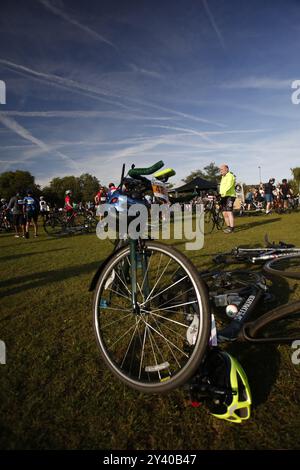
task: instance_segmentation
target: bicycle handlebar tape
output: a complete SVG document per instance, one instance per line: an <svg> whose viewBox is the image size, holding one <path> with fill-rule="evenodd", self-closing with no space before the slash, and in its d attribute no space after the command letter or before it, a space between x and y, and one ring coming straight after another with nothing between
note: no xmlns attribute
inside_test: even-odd
<svg viewBox="0 0 300 470"><path fill-rule="evenodd" d="M159 171L154 174L154 177L159 180L163 180L163 179L172 177L172 176L176 175L176 173L174 169L170 168L166 168L166 169Z"/></svg>
<svg viewBox="0 0 300 470"><path fill-rule="evenodd" d="M159 161L150 167L146 168L134 168L130 170L129 169L128 175L133 178L136 177L144 175L150 175L162 168L164 166L164 162L163 161Z"/></svg>

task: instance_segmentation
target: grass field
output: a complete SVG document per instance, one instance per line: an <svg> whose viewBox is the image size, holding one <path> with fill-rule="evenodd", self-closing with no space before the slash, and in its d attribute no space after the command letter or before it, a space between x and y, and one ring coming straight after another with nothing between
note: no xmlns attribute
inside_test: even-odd
<svg viewBox="0 0 300 470"><path fill-rule="evenodd" d="M253 395L254 405L251 419L241 425L221 421L208 414L204 406L197 409L187 406L183 390L176 390L164 396L144 395L128 388L113 377L103 364L98 351L92 327L92 294L88 292L89 282L95 271L111 250L109 241L102 242L94 235L82 235L59 239L49 239L41 228L39 239L14 239L12 234L0 234L0 339L6 342L8 364L0 366L0 448L5 449L171 449L295 449L300 447L300 366L293 365L291 360L292 350L289 346L252 346L245 344L231 346L229 350L239 359L247 372ZM295 214L245 217L238 220L236 233L227 235L217 231L205 238L205 248L197 252L187 252L199 269L212 267L211 254L231 249L234 245L261 245L266 231L271 240L283 240L300 245L300 212ZM300 296L300 287L296 281L281 282L272 288L280 304ZM183 249L184 245L176 241L177 248Z"/></svg>

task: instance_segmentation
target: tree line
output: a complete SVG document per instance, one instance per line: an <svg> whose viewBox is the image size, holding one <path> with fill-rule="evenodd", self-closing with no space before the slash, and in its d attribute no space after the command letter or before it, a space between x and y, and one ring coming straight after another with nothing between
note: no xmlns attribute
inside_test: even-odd
<svg viewBox="0 0 300 470"><path fill-rule="evenodd" d="M65 191L69 189L72 191L75 201L92 201L99 188L100 182L98 178L88 173L84 173L78 177L73 176L57 177L52 179L49 184L43 188L35 183L35 177L28 171L17 170L6 172L0 174L0 197L7 200L18 192L25 195L27 189L31 189L37 197L44 196L47 202L52 204L62 205L64 201ZM221 177L218 168L214 161L202 169L192 171L183 181L187 183L191 181L196 177L200 177L207 180L219 183ZM299 193L300 187L300 167L291 168L292 178L288 181L295 194ZM247 190L252 186L244 185L244 189Z"/></svg>
<svg viewBox="0 0 300 470"><path fill-rule="evenodd" d="M31 189L36 197L44 196L45 200L51 204L63 205L66 190L72 190L75 201L93 201L96 194L99 188L100 183L97 177L87 173L82 174L78 177L73 176L57 177L52 179L49 184L43 188L35 183L35 177L28 171L17 170L15 171L11 171L0 174L0 197L8 200L17 193L24 195L29 188Z"/></svg>

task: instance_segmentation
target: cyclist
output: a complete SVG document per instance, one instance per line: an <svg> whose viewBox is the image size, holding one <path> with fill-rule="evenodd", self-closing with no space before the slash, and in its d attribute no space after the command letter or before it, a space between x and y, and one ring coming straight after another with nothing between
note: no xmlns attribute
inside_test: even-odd
<svg viewBox="0 0 300 470"><path fill-rule="evenodd" d="M275 184L275 178L270 178L268 183L265 183L264 185L265 199L267 204L266 209L266 214L272 213L271 212L274 197L273 196L273 192L275 189L274 182Z"/></svg>
<svg viewBox="0 0 300 470"><path fill-rule="evenodd" d="M101 184L99 187L99 189L94 199L95 203L96 214L98 215L98 210L97 212L98 207L102 204L105 204L107 196L105 189ZM100 214L99 217L100 222L102 218Z"/></svg>
<svg viewBox="0 0 300 470"><path fill-rule="evenodd" d="M109 194L108 194L109 196L113 194L117 189L117 187L115 187L114 183L109 183Z"/></svg>
<svg viewBox="0 0 300 470"><path fill-rule="evenodd" d="M247 192L245 199L246 206L248 211L250 211L252 207L254 199L254 191L255 190L251 189Z"/></svg>
<svg viewBox="0 0 300 470"><path fill-rule="evenodd" d="M222 164L219 168L222 177L220 185L221 207L226 225L228 226L223 232L227 234L234 232L234 223L233 208L234 202L236 198L235 185L235 176L229 170L228 165Z"/></svg>
<svg viewBox="0 0 300 470"><path fill-rule="evenodd" d="M289 197L290 199L293 195L293 192L289 185L287 181L287 179L282 179L282 183L280 185L280 191L281 199L283 203L283 207L284 209L288 209Z"/></svg>
<svg viewBox="0 0 300 470"><path fill-rule="evenodd" d="M97 207L101 204L105 203L106 199L106 192L104 188L100 184L97 194L96 194L94 199L96 207Z"/></svg>
<svg viewBox="0 0 300 470"><path fill-rule="evenodd" d="M20 233L22 233L23 238L25 238L25 223L24 219L23 210L24 201L19 192L17 192L16 195L11 198L9 202L7 207L7 211L12 211L13 219L13 224L15 228L15 238L19 238L20 237Z"/></svg>
<svg viewBox="0 0 300 470"><path fill-rule="evenodd" d="M39 210L39 202L33 195L33 194L32 190L28 189L27 192L27 196L24 198L23 211L24 216L26 225L25 232L25 238L29 238L29 227L31 222L33 223L34 229L34 237L38 236L37 230L38 232L38 223L37 225Z"/></svg>
<svg viewBox="0 0 300 470"><path fill-rule="evenodd" d="M74 209L72 197L72 191L70 190L66 190L65 195L65 202L64 209L68 219L73 213Z"/></svg>
<svg viewBox="0 0 300 470"><path fill-rule="evenodd" d="M44 198L44 196L40 196L40 200L39 204L40 208L40 213L43 219L43 221L47 220L49 212L49 207L47 203Z"/></svg>

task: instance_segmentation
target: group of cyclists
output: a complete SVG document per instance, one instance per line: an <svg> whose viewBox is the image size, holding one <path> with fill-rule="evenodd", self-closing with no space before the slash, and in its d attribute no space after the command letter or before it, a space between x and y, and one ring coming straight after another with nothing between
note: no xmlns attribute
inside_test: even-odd
<svg viewBox="0 0 300 470"><path fill-rule="evenodd" d="M27 189L25 197L18 191L9 201L4 198L0 198L0 228L7 230L15 229L14 237L28 239L30 235L30 227L33 226L34 237L38 237L38 217L41 216L43 223L49 216L50 212L64 212L67 219L71 218L75 210L88 210L95 213L99 205L105 203L107 199L117 188L113 183L110 183L107 190L104 186L100 185L98 190L94 197L94 201L90 201L85 204L82 203L76 204L73 197L73 193L70 189L65 191L64 207L59 209L56 205L51 206L45 199L45 196L35 197L31 189Z"/></svg>
<svg viewBox="0 0 300 470"><path fill-rule="evenodd" d="M39 200L35 197L32 190L28 189L26 192L26 196L24 197L18 192L7 202L5 198L1 198L0 212L1 224L7 230L14 226L15 232L15 238L21 238L29 239L29 229L32 224L34 231L34 237L38 237L38 217L40 213L43 214L47 212L48 208L47 204L42 195Z"/></svg>
<svg viewBox="0 0 300 470"><path fill-rule="evenodd" d="M270 178L268 182L264 184L260 184L259 187L252 188L246 193L245 201L247 211L252 209L261 210L265 208L266 214L270 214L273 209L284 211L288 209L289 207L294 205L295 201L295 196L293 193L293 191L288 183L287 179L282 179L281 183L275 184L275 178Z"/></svg>
<svg viewBox="0 0 300 470"><path fill-rule="evenodd" d="M28 188L25 198L18 192L7 202L3 197L0 202L0 222L1 228L9 229L15 227L15 238L29 238L29 229L32 224L34 231L34 237L38 237L38 217L40 214L44 222L48 218L50 211L63 211L67 219L71 218L75 210L87 210L91 212L95 215L99 206L111 198L111 196L117 188L114 183L109 183L108 188L100 185L97 192L94 197L93 201L89 201L85 205L82 203L76 204L73 198L73 194L71 189L65 191L64 207L60 209L54 205L52 209L43 196L38 199L33 195L33 191ZM245 195L245 200L242 206L244 210L265 210L265 214L270 214L274 209L284 211L295 203L296 198L286 178L282 179L281 183L275 184L275 178L270 178L268 182L251 188ZM225 233L234 231L233 208L236 194L235 189L235 179L233 174L229 170L228 165L220 165L220 172L222 176L220 191L221 198L224 203L222 210L227 227ZM196 203L195 197L192 203Z"/></svg>

